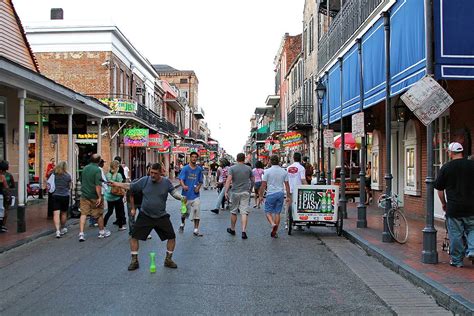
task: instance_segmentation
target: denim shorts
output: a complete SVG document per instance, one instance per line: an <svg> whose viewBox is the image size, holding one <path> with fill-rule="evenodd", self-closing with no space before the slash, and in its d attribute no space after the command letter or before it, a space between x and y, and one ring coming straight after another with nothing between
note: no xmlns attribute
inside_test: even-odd
<svg viewBox="0 0 474 316"><path fill-rule="evenodd" d="M265 204L264 209L265 213L273 213L277 214L281 213L284 203L284 193L282 192L274 192L276 193L267 194L265 201Z"/></svg>

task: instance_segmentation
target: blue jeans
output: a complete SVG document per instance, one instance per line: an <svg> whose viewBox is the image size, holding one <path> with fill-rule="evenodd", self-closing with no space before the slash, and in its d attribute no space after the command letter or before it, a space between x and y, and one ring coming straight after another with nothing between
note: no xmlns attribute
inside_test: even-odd
<svg viewBox="0 0 474 316"><path fill-rule="evenodd" d="M224 199L225 195L225 187L224 187L219 194L218 197L216 205L216 207L214 208L218 209L220 208Z"/></svg>
<svg viewBox="0 0 474 316"><path fill-rule="evenodd" d="M455 264L462 264L464 255L466 254L466 248L463 242L463 236L465 235L467 239L467 253L474 254L474 216L470 216L468 217L459 217L461 218L448 217L446 218L449 238L450 242L450 251L451 261Z"/></svg>

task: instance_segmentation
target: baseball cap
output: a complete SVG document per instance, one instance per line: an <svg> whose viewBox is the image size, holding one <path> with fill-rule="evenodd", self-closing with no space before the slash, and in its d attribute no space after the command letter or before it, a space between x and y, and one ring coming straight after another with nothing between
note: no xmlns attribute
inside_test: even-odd
<svg viewBox="0 0 474 316"><path fill-rule="evenodd" d="M456 142L451 142L453 143L450 143L448 147L448 151L453 152L463 152L463 147L460 143Z"/></svg>

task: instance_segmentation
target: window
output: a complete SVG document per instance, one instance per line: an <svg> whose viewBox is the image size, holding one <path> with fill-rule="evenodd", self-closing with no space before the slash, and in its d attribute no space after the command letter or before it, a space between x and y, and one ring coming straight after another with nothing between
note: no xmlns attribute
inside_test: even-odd
<svg viewBox="0 0 474 316"><path fill-rule="evenodd" d="M188 79L186 78L181 78L180 80L180 84L184 84L188 83Z"/></svg>
<svg viewBox="0 0 474 316"><path fill-rule="evenodd" d="M127 99L130 98L129 94L130 78L128 74L126 75L125 88L125 94Z"/></svg>
<svg viewBox="0 0 474 316"><path fill-rule="evenodd" d="M112 82L113 87L112 92L114 97L116 97L117 91L117 67L114 63L113 71L113 75Z"/></svg>
<svg viewBox="0 0 474 316"><path fill-rule="evenodd" d="M446 113L434 121L433 122L434 139L433 140L434 166L435 178L441 166L447 162L449 157L446 150L449 144L450 140L450 121L449 110Z"/></svg>
<svg viewBox="0 0 474 316"><path fill-rule="evenodd" d="M421 195L421 187L420 183L421 173L421 157L419 147L420 145L417 138L418 137L417 133L416 124L414 120L410 120L406 125L404 141L404 153L405 157L404 176L405 180L404 187L404 193L408 195L412 195L417 196Z"/></svg>
<svg viewBox="0 0 474 316"><path fill-rule="evenodd" d="M313 17L312 17L309 24L309 52L311 53L313 51L314 47L314 21Z"/></svg>
<svg viewBox="0 0 474 316"><path fill-rule="evenodd" d="M383 186L382 188L381 164L380 143L381 135L379 131L374 130L373 135L373 143L372 148L371 165L372 171L371 178L371 188L374 190L382 190Z"/></svg>
<svg viewBox="0 0 474 316"><path fill-rule="evenodd" d="M124 97L123 96L124 90L124 74L123 70L120 70L120 77L119 81L120 80L119 84L120 90L119 89L120 98Z"/></svg>

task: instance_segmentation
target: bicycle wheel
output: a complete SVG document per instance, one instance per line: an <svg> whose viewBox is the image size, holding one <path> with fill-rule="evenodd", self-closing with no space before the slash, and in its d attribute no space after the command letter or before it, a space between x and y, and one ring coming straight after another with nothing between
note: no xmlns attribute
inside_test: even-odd
<svg viewBox="0 0 474 316"><path fill-rule="evenodd" d="M387 225L389 229L389 232L394 239L396 241L401 244L405 243L408 239L408 223L406 219L406 218L402 212L396 209L391 209L388 214L387 220L392 217L393 219L393 227L392 229L391 225Z"/></svg>

